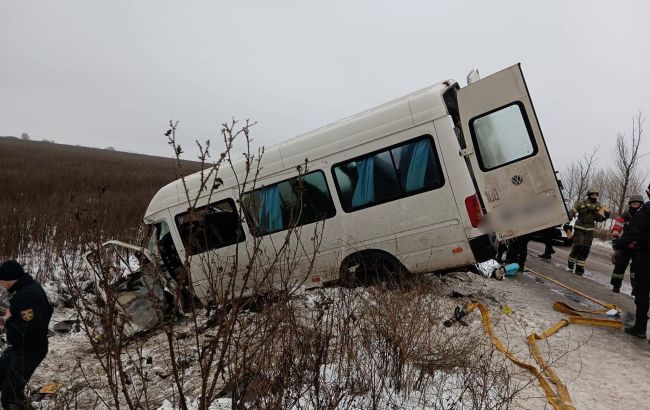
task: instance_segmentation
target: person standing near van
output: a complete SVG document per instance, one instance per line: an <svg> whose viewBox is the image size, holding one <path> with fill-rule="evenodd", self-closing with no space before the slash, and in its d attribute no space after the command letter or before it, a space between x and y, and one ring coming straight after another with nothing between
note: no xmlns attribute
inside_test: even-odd
<svg viewBox="0 0 650 410"><path fill-rule="evenodd" d="M634 326L625 326L625 332L632 335L642 338L646 338L647 322L647 317L650 306L650 202L646 202L636 213L630 220L629 224L624 230L619 240L614 243L615 250L628 250L632 252L635 266L635 274L634 293L636 309ZM650 184L646 192L650 198Z"/></svg>
<svg viewBox="0 0 650 410"><path fill-rule="evenodd" d="M518 272L523 272L525 268L525 263L527 258L528 248L528 244L530 239L530 235L523 235L512 239L508 247L508 250L506 256L506 264L511 263L516 263L519 265Z"/></svg>
<svg viewBox="0 0 650 410"><path fill-rule="evenodd" d="M543 230L539 232L539 233L543 240L545 247L544 253L540 254L539 257L543 259L551 259L553 253L555 253L553 246L553 236L557 227L551 227Z"/></svg>
<svg viewBox="0 0 650 410"><path fill-rule="evenodd" d="M618 241L634 216L644 203L644 198L640 195L633 195L629 198L628 205L628 209L615 219L614 223L611 230L612 240L612 247ZM628 249L615 250L612 259L614 267L610 283L613 287L613 293L619 293L624 277L625 272L633 256L633 252ZM630 267L630 281L632 285L634 295L634 285L635 265L633 262Z"/></svg>
<svg viewBox="0 0 650 410"><path fill-rule="evenodd" d="M0 402L3 409L24 409L29 408L25 398L24 389L27 383L36 369L45 357L48 351L48 328L53 309L42 287L29 275L25 273L21 265L14 260L8 260L0 264L0 285L7 289L11 295L9 306L4 315L4 325L7 341L9 345L0 356L0 386L1 392Z"/></svg>
<svg viewBox="0 0 650 410"><path fill-rule="evenodd" d="M587 192L587 198L582 200L578 200L571 210L569 216L573 219L577 214L577 220L575 224L573 238L573 245L568 260L568 267L572 272L575 267L575 273L579 275L583 275L586 260L590 252L596 222L601 222L609 217L609 211L605 210L598 201L599 193L596 189L589 189Z"/></svg>

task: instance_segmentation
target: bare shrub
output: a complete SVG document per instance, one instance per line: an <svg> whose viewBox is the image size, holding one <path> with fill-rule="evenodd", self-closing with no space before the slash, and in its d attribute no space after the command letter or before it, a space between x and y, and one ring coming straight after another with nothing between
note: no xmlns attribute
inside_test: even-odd
<svg viewBox="0 0 650 410"><path fill-rule="evenodd" d="M295 170L299 198L282 239L271 244L256 234L235 245L236 251L225 257L213 251L185 257L173 283L156 254L143 271L124 268L132 258L109 255L96 238L92 245L99 270L95 273L98 298L86 289L76 261L65 260L66 282L83 329L89 340L92 359L79 356L77 370L84 384L68 391L66 402L108 408L157 408L165 398L179 409L207 409L218 399L228 397L232 408L301 409L392 408L408 402L432 408L506 408L516 393L502 357L497 357L481 332L461 327L446 329L441 326L451 308L442 296L438 279L411 283L407 286L337 287L305 291L327 223L318 222L312 227L298 226L302 210L303 177L310 167L307 161ZM236 204L240 222L245 218L245 193L257 188L262 150L250 150L250 125L232 122L222 126L224 150L200 175L198 192L192 191L184 178L185 198L191 221L201 195L211 197L219 185L219 173L233 165L231 151L236 138L245 139L245 175L238 175ZM123 272L130 276L147 273L153 280L143 282L154 314L161 325L143 335L128 333L128 326L138 319L129 315L117 285ZM208 291L201 302L183 289L195 289L197 268L207 279ZM183 151L176 143L177 123L171 123L167 135L178 159ZM145 356L155 349L161 367L153 375ZM201 162L210 158L210 143L199 144ZM163 284L171 299L160 299L156 284ZM85 369L91 361L101 374L93 374ZM200 235L201 227L190 225L190 235ZM81 217L95 220L95 214L87 211ZM164 375L165 387L154 381Z"/></svg>

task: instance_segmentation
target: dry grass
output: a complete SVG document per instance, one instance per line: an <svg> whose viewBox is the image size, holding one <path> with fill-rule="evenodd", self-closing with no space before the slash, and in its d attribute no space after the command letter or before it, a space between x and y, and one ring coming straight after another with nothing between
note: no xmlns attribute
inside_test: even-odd
<svg viewBox="0 0 650 410"><path fill-rule="evenodd" d="M58 144L22 140L2 137L0 141L0 185L2 189L2 199L0 203L0 258L19 258L37 251L46 255L57 255L64 250L78 249L92 240L114 238L137 243L141 235L142 218L148 204L155 192L161 187L177 178L175 163L173 159ZM200 163L185 161L182 170L188 173L198 171Z"/></svg>

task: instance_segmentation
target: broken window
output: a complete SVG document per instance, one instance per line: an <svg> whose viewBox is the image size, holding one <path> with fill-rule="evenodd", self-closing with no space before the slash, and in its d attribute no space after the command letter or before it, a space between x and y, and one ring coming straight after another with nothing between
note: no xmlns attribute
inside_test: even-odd
<svg viewBox="0 0 650 410"><path fill-rule="evenodd" d="M163 220L163 221L156 223L150 225L149 233L146 245L146 248L154 255L159 255L159 251L158 246L160 240L166 235L170 232L168 224Z"/></svg>
<svg viewBox="0 0 650 410"><path fill-rule="evenodd" d="M175 218L181 239L188 254L193 255L235 244L244 241L245 237L233 199L227 199L179 214Z"/></svg>

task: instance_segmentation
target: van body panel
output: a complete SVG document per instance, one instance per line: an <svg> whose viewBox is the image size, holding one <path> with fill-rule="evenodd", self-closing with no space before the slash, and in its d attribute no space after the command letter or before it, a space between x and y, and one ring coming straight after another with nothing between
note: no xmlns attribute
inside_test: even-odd
<svg viewBox="0 0 650 410"><path fill-rule="evenodd" d="M500 239L506 239L536 231L565 222L568 217L553 167L525 83L519 63L458 90L458 102L464 139L468 150L466 154L470 160L472 173L477 183L487 214L488 230L494 230Z"/></svg>
<svg viewBox="0 0 650 410"><path fill-rule="evenodd" d="M155 215L160 212L168 209L178 204L180 200L179 193L179 183L178 180L170 183L164 186L155 193L145 213L144 221L147 223L151 223L155 221L156 217Z"/></svg>
<svg viewBox="0 0 650 410"><path fill-rule="evenodd" d="M441 154L445 161L447 174L450 181L451 188L455 199L454 203L458 208L459 214L467 237L472 238L477 237L485 233L481 229L472 227L467 210L464 205L465 199L476 194L476 191L464 159L459 154L460 145L457 138L452 120L450 116L445 116L434 121L434 125L439 144Z"/></svg>
<svg viewBox="0 0 650 410"><path fill-rule="evenodd" d="M442 96L444 92L455 84L451 79L441 84L444 86L433 87L429 87L412 94L409 99L409 106L413 120L413 125L419 125L448 115L447 109ZM442 100L443 104L439 104Z"/></svg>
<svg viewBox="0 0 650 410"><path fill-rule="evenodd" d="M452 250L460 243L465 243L464 248L469 254L469 247L457 205L451 189L450 177L445 159L440 153L440 146L432 121L369 143L345 152L340 161L344 161L425 135L431 135L438 156L445 181L442 187L403 198L347 213L342 216L343 223L342 236L346 247L342 254L347 255L362 250L377 249L386 251L395 256L410 270L422 271L440 269L464 264L466 259L462 252ZM451 158L462 163L460 157ZM411 255L408 259L402 255Z"/></svg>

